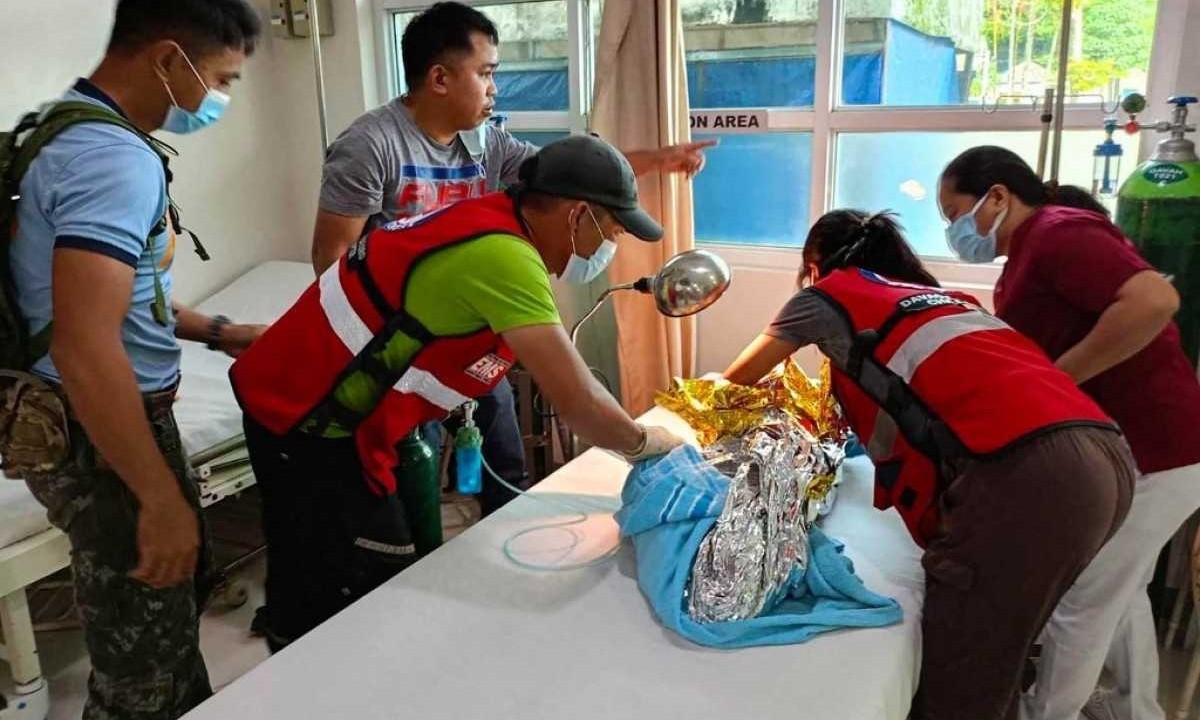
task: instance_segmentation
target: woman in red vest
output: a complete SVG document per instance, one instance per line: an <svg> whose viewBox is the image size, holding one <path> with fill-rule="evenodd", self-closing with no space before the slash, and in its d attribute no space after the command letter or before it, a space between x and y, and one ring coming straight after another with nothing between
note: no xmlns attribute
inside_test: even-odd
<svg viewBox="0 0 1200 720"><path fill-rule="evenodd" d="M1101 214L1066 206L1060 188L1051 192L1021 158L1005 148L982 146L964 152L943 171L939 197L952 249L968 262L990 262L1000 255L1008 258L996 287L996 315L1032 339L1122 427L1141 473L1128 520L1065 597L1046 627L1036 689L1023 699L1023 715L1032 720L1075 720L1086 703L1090 714L1127 720L1160 720L1165 716L1158 702L1158 650L1147 589L1161 548L1200 505L1200 388L1193 364L1181 349L1179 328L1171 320L1179 308L1179 296L1169 282L1144 260L1123 233ZM1117 681L1116 692L1092 695L1107 658Z"/></svg>
<svg viewBox="0 0 1200 720"><path fill-rule="evenodd" d="M926 591L923 619L923 665L911 718L1016 719L1023 663L1056 603L1125 517L1136 472L1117 427L1033 343L981 309L971 296L937 289L889 215L842 210L827 214L814 225L805 244L801 288L767 329L724 373L733 383L752 384L801 347L815 343L832 362L835 391L847 419L876 465L876 507L895 507L925 553Z"/></svg>

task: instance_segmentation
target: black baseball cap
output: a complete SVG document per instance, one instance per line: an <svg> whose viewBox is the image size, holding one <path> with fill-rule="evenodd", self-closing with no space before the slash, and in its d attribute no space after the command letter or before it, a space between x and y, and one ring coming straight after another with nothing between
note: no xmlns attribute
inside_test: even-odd
<svg viewBox="0 0 1200 720"><path fill-rule="evenodd" d="M631 166L622 153L608 143L593 135L575 135L549 143L521 164L518 175L524 189L551 196L592 202L607 209L628 232L645 241L659 241L664 234L663 227L639 206L636 177Z"/></svg>

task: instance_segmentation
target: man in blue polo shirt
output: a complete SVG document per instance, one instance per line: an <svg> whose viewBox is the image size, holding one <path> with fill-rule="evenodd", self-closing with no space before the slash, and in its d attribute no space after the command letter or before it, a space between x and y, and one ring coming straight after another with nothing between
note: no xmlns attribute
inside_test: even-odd
<svg viewBox="0 0 1200 720"><path fill-rule="evenodd" d="M198 487L188 471L171 407L180 370L178 338L200 341L236 356L262 331L171 306L171 271L176 235L168 216L168 169L145 135L103 121L74 124L43 148L22 179L11 258L12 279L21 312L34 334L52 322L50 350L32 369L67 401L69 450L65 461L54 471L25 473L28 486L71 541L76 594L93 668L84 717L90 720L117 718L168 720L179 717L212 694L198 642L198 614L206 584ZM108 52L90 78L79 80L63 99L94 104L126 119L142 132L193 132L218 120L229 101L228 92L261 33L257 13L243 0L119 0Z"/></svg>

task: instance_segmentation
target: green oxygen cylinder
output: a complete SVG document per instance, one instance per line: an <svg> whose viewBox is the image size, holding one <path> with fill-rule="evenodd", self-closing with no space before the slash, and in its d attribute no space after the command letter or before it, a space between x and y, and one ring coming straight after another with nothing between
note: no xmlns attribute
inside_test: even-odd
<svg viewBox="0 0 1200 720"><path fill-rule="evenodd" d="M1130 126L1170 133L1169 137L1159 142L1153 155L1135 170L1122 186L1118 196L1116 223L1137 246L1145 259L1172 281L1181 297L1181 308L1175 319L1181 330L1183 347L1194 366L1200 353L1200 162L1193 142L1184 136L1195 128L1187 125L1188 105L1198 102L1195 97L1176 96L1169 99L1175 110L1172 121L1139 127L1134 119Z"/></svg>
<svg viewBox="0 0 1200 720"><path fill-rule="evenodd" d="M396 446L399 461L397 475L397 493L404 506L417 554L422 557L443 544L443 533L441 513L441 489L439 479L440 468L437 455L422 438L418 426Z"/></svg>

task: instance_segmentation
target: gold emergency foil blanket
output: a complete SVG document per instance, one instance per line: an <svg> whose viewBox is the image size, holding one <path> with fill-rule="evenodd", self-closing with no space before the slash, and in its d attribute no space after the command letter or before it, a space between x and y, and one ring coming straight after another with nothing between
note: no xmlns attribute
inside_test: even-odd
<svg viewBox="0 0 1200 720"><path fill-rule="evenodd" d="M687 590L688 612L698 622L719 622L750 618L770 611L803 575L808 561L808 529L831 509L836 497L837 470L844 458L846 429L832 395L828 362L823 366L819 381L813 381L790 359L753 387L738 386L723 380L676 380L670 391L660 394L657 403L681 416L697 433L708 462L732 480L724 509L716 524L703 541L693 564Z"/></svg>
<svg viewBox="0 0 1200 720"><path fill-rule="evenodd" d="M744 435L755 428L778 423L778 410L821 439L844 438L844 426L832 395L828 362L823 366L819 380L814 382L790 359L753 387L737 385L724 380L676 379L671 389L657 396L658 404L676 413L695 429L700 442L705 448L722 439Z"/></svg>
<svg viewBox="0 0 1200 720"><path fill-rule="evenodd" d="M830 441L820 441L786 415L774 426L755 429L745 436L723 440L704 452L710 464L731 479L723 511L701 544L693 563L687 593L689 615L699 622L722 622L756 617L774 608L802 578L808 562L808 530L819 517L829 511L833 500L832 487L844 455L841 445Z"/></svg>

